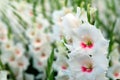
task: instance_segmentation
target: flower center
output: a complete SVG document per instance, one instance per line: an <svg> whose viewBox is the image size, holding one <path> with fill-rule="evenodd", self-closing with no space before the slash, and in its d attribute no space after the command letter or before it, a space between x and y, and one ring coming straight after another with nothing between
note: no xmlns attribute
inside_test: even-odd
<svg viewBox="0 0 120 80"><path fill-rule="evenodd" d="M64 65L60 67L64 70L65 70L68 68Z"/></svg>
<svg viewBox="0 0 120 80"><path fill-rule="evenodd" d="M41 55L42 58L46 57L46 55L47 54L43 53Z"/></svg>
<svg viewBox="0 0 120 80"><path fill-rule="evenodd" d="M92 72L93 68L91 67L87 68L89 67L82 66L82 68L81 66L82 72L87 72L88 73Z"/></svg>
<svg viewBox="0 0 120 80"><path fill-rule="evenodd" d="M31 35L34 36L35 34L35 32L31 32Z"/></svg>
<svg viewBox="0 0 120 80"><path fill-rule="evenodd" d="M18 65L22 67L24 64L21 62L19 62Z"/></svg>
<svg viewBox="0 0 120 80"><path fill-rule="evenodd" d="M80 46L83 48L92 48L93 47L93 43L92 39L88 36L84 36L82 39L82 43L81 41Z"/></svg>
<svg viewBox="0 0 120 80"><path fill-rule="evenodd" d="M1 40L5 40L5 37L3 36L2 35Z"/></svg>
<svg viewBox="0 0 120 80"><path fill-rule="evenodd" d="M40 49L40 47L38 47L34 49L36 50L34 51L39 51Z"/></svg>
<svg viewBox="0 0 120 80"><path fill-rule="evenodd" d="M36 43L40 43L42 41L40 39L36 39Z"/></svg>
<svg viewBox="0 0 120 80"><path fill-rule="evenodd" d="M42 24L38 24L38 29L41 29L42 28Z"/></svg>
<svg viewBox="0 0 120 80"><path fill-rule="evenodd" d="M38 64L40 66L42 66L42 62L39 61Z"/></svg>
<svg viewBox="0 0 120 80"><path fill-rule="evenodd" d="M33 16L33 12L31 11L29 12L30 16Z"/></svg>
<svg viewBox="0 0 120 80"><path fill-rule="evenodd" d="M82 48L92 48L93 46L93 45L92 41L88 41L86 42L81 42L81 44L80 44Z"/></svg>
<svg viewBox="0 0 120 80"><path fill-rule="evenodd" d="M14 56L13 58L12 56L9 60L12 62L15 60Z"/></svg>
<svg viewBox="0 0 120 80"><path fill-rule="evenodd" d="M119 73L114 73L114 76L117 77L120 75Z"/></svg>
<svg viewBox="0 0 120 80"><path fill-rule="evenodd" d="M10 47L9 43L8 45L7 43L6 48L9 49Z"/></svg>
<svg viewBox="0 0 120 80"><path fill-rule="evenodd" d="M17 49L16 52L16 54L20 54L20 50Z"/></svg>

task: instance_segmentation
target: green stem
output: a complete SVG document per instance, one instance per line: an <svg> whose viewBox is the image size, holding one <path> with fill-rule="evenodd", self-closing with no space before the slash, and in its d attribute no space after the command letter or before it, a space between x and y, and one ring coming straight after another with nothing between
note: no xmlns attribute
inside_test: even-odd
<svg viewBox="0 0 120 80"><path fill-rule="evenodd" d="M54 50L55 46L53 44L52 49L49 59L48 57L46 72L47 80L54 80L53 77L53 72L54 72L52 68L52 66L54 59Z"/></svg>
<svg viewBox="0 0 120 80"><path fill-rule="evenodd" d="M114 38L113 40L114 32L113 34L116 22L116 20L115 20L112 26L111 31L109 35L110 41L109 45L107 58L109 59L109 56L112 50L113 42L114 44Z"/></svg>
<svg viewBox="0 0 120 80"><path fill-rule="evenodd" d="M69 0L65 0L65 5L67 8L68 1Z"/></svg>
<svg viewBox="0 0 120 80"><path fill-rule="evenodd" d="M33 18L33 22L37 21L36 20L37 12L36 14L36 9L38 1L39 0L34 0L33 5L33 16L34 14Z"/></svg>

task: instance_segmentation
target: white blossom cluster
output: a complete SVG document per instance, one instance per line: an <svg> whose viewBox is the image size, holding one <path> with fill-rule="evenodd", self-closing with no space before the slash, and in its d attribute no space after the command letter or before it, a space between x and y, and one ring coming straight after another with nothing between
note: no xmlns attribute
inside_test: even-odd
<svg viewBox="0 0 120 80"><path fill-rule="evenodd" d="M8 78L15 78L15 80L109 80L109 78L114 79L112 80L120 79L120 71L119 52L117 48L119 46L117 43L113 45L113 49L110 55L108 54L110 53L108 49L109 47L109 40L105 38L103 34L96 24L91 23L91 21L94 22L95 14L97 10L93 7L89 7L89 13L85 9L84 7L77 7L75 12L73 6L68 2L69 7L63 6L60 9L51 11L53 9L49 7L51 6L55 6L49 4L48 0L45 0L45 2L44 7L38 3L40 5L36 5L29 3L25 1L5 0L5 2L0 0L0 80L12 80ZM48 79L50 76L52 72L49 72L49 70L54 72L53 75L54 79ZM44 14L44 9L46 10L45 12ZM61 0L61 4L63 4ZM53 48L53 52L52 54L52 50Z"/></svg>
<svg viewBox="0 0 120 80"><path fill-rule="evenodd" d="M61 28L62 34L64 36L68 43L65 43L63 42L68 49L69 49L70 53L64 52L62 53L66 53L65 55L61 54L62 55L57 56L57 59L54 65L54 67L58 72L58 74L56 78L58 80L107 80L106 76L105 75L108 68L108 60L106 56L107 52L108 52L107 50L109 42L109 41L104 38L100 30L95 27L97 26L92 25L86 20L84 19L87 19L87 16L85 11L83 16L82 11L82 9L81 11L79 7L76 15L69 13L62 17L61 25L59 27L59 24L55 26L56 28ZM58 33L59 37L58 36L59 40L61 38L61 34L59 33ZM59 53L61 53L61 50L59 50ZM59 30L61 29L57 29ZM56 30L54 31L56 32Z"/></svg>

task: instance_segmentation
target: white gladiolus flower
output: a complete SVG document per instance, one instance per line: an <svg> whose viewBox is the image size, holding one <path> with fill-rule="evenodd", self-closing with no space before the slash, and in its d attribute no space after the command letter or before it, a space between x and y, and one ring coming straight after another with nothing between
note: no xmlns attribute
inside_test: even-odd
<svg viewBox="0 0 120 80"><path fill-rule="evenodd" d="M98 76L97 76L95 80L110 80L106 77L106 73L104 73L102 74Z"/></svg>
<svg viewBox="0 0 120 80"><path fill-rule="evenodd" d="M107 0L108 3L103 5L102 8L104 10L98 10L106 14L104 15L99 14L95 15L96 8L90 7L89 3L93 2L84 0L80 1L79 0L75 1L69 0L58 0L54 1L46 0L16 0L0 0L0 80L8 80L12 80L15 76L15 80L72 80L108 80L108 78L115 80L117 79L120 80L120 53L117 49L119 45L119 24L120 20L117 21L114 26L113 22L118 15L119 9L117 12L117 5L111 4L111 2L117 2L113 0ZM102 33L97 27L101 28L105 27L106 29L105 33L108 33L107 38L110 38L110 47L109 44L109 40L105 39ZM105 5L111 10L105 11ZM107 28L108 24L112 26L114 27ZM98 0L98 8L100 8L101 2L99 6L99 1ZM114 40L117 44L117 48L114 44ZM73 9L77 6L77 11ZM103 16L103 21L99 20L100 17L100 20ZM109 14L110 13L114 14L114 16ZM53 3L57 3L54 6ZM106 17L108 17L108 22L106 18ZM117 38L115 34L118 34ZM8 70L8 72L4 70ZM9 75L7 75L9 71ZM109 50L108 48L109 45Z"/></svg>
<svg viewBox="0 0 120 80"><path fill-rule="evenodd" d="M33 39L37 34L35 29L33 28L28 28L26 31L26 35L29 39Z"/></svg>
<svg viewBox="0 0 120 80"><path fill-rule="evenodd" d="M47 44L43 45L41 48L40 46L40 51L38 51L35 55L34 53L33 60L34 58L33 63L34 63L33 67L40 71L45 69L45 68L47 65L47 61L50 55L50 52L51 48L49 44Z"/></svg>
<svg viewBox="0 0 120 80"><path fill-rule="evenodd" d="M0 72L0 80L7 80L7 76L8 72L3 70L1 71Z"/></svg>
<svg viewBox="0 0 120 80"><path fill-rule="evenodd" d="M26 72L25 76L25 80L34 80L34 75L30 74L27 74Z"/></svg>
<svg viewBox="0 0 120 80"><path fill-rule="evenodd" d="M64 33L68 36L69 35L73 35L75 30L78 29L79 25L80 27L80 23L79 18L70 13L66 15L65 15L62 20L62 24L63 24L65 31L64 29Z"/></svg>
<svg viewBox="0 0 120 80"><path fill-rule="evenodd" d="M88 53L94 54L93 53L93 52L96 53L100 52L106 54L107 52L108 45L109 41L105 40L105 39L99 29L98 29L94 26L91 25L87 23L84 23L86 24L81 24L83 25L79 26L79 28L76 32L76 38L72 38L74 39L73 46L73 50L88 51Z"/></svg>
<svg viewBox="0 0 120 80"><path fill-rule="evenodd" d="M51 25L50 24L47 19L44 19L43 16L39 15L37 18L37 26L36 27L38 31L41 30L45 31L43 30Z"/></svg>
<svg viewBox="0 0 120 80"><path fill-rule="evenodd" d="M113 66L108 69L107 76L113 79L113 80L120 79L120 64L118 63L119 64L114 64Z"/></svg>
<svg viewBox="0 0 120 80"><path fill-rule="evenodd" d="M69 80L69 76L67 75L69 75L68 70L68 65L67 58L62 56L62 57L59 56L55 62L54 61L53 67L58 73L56 77L56 80Z"/></svg>
<svg viewBox="0 0 120 80"><path fill-rule="evenodd" d="M78 80L90 80L88 79L93 80L95 80L96 77L100 75L102 74L100 73L105 73L106 69L107 71L107 66L108 62L106 56L102 54L97 55L99 54L97 54L91 57L86 55L78 54L80 55L75 55L71 57L70 58L68 63L71 71L71 74L74 75L75 79L76 77L76 80L80 79Z"/></svg>
<svg viewBox="0 0 120 80"><path fill-rule="evenodd" d="M3 53L4 52L11 52L13 49L14 48L13 41L9 41L9 40L3 44L2 44L1 48Z"/></svg>
<svg viewBox="0 0 120 80"><path fill-rule="evenodd" d="M7 39L7 35L1 34L0 35L0 42L7 42L8 38Z"/></svg>
<svg viewBox="0 0 120 80"><path fill-rule="evenodd" d="M43 72L39 74L34 78L37 79L45 80L46 76L45 71L44 70Z"/></svg>
<svg viewBox="0 0 120 80"><path fill-rule="evenodd" d="M55 41L60 41L62 39L63 35L63 28L64 30L63 26L54 25L53 28L53 32L51 36L54 42Z"/></svg>
<svg viewBox="0 0 120 80"><path fill-rule="evenodd" d="M110 55L111 63L114 65L118 64L120 59L120 54L117 47L118 47L117 45L113 51L112 51Z"/></svg>
<svg viewBox="0 0 120 80"><path fill-rule="evenodd" d="M70 80L68 75L57 75L56 78L56 80Z"/></svg>
<svg viewBox="0 0 120 80"><path fill-rule="evenodd" d="M16 58L14 54L10 52L9 53L5 53L1 55L1 60L3 64L9 63L7 64L11 65L15 65L16 63L15 62Z"/></svg>
<svg viewBox="0 0 120 80"><path fill-rule="evenodd" d="M88 22L87 16L87 12L83 9L85 8L81 8L77 7L77 11L76 16L79 17L80 21L85 22L85 23Z"/></svg>
<svg viewBox="0 0 120 80"><path fill-rule="evenodd" d="M65 31L67 30L64 28L64 25L61 24L63 23L63 18L62 17L64 17L66 14L71 12L71 9L70 8L64 8L62 10L59 11L55 11L53 12L52 17L53 17L53 22L54 22L54 25L53 25L53 32L51 37L53 38L53 41L55 40L55 41L60 41L63 38L64 34ZM65 30L65 31L64 30Z"/></svg>
<svg viewBox="0 0 120 80"><path fill-rule="evenodd" d="M32 46L37 47L41 46L46 43L46 39L47 40L45 35L41 33L41 34L35 36L31 41Z"/></svg>
<svg viewBox="0 0 120 80"><path fill-rule="evenodd" d="M41 61L38 59L34 59L33 63L33 67L39 71L45 71L45 66L46 68L47 62L45 61Z"/></svg>
<svg viewBox="0 0 120 80"><path fill-rule="evenodd" d="M53 21L55 24L56 26L56 24L59 25L60 25L62 21L62 17L67 14L72 12L72 9L70 8L63 7L62 10L56 11L54 11L52 15L53 19Z"/></svg>
<svg viewBox="0 0 120 80"><path fill-rule="evenodd" d="M50 52L51 48L50 44L48 43L43 44L42 46L38 46L36 47L31 45L29 46L30 50L30 54L36 57L40 58L40 55L42 58L42 54L44 58L47 57L49 57ZM47 50L46 51L46 49L47 49ZM44 54L43 55L43 53L44 53Z"/></svg>
<svg viewBox="0 0 120 80"><path fill-rule="evenodd" d="M22 43L17 43L15 47L13 48L13 52L15 56L15 57L19 57L23 56L23 55L25 51L23 46Z"/></svg>
<svg viewBox="0 0 120 80"><path fill-rule="evenodd" d="M7 42L8 39L7 36L8 33L6 25L0 22L0 42Z"/></svg>
<svg viewBox="0 0 120 80"><path fill-rule="evenodd" d="M31 45L29 45L30 53L31 55L35 55L39 53L41 50L41 46L35 47Z"/></svg>
<svg viewBox="0 0 120 80"><path fill-rule="evenodd" d="M65 57L58 57L56 61L54 62L54 66L53 64L54 69L58 71L58 75L59 73L59 71L66 71L68 69L68 65L67 58Z"/></svg>
<svg viewBox="0 0 120 80"><path fill-rule="evenodd" d="M16 60L16 67L17 67L21 70L26 70L29 65L29 63L28 59L24 56L21 57L17 59Z"/></svg>

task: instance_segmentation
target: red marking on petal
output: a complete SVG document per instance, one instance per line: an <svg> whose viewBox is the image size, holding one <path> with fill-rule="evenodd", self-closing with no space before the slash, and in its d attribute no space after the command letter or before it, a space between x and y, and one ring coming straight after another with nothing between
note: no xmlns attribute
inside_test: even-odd
<svg viewBox="0 0 120 80"><path fill-rule="evenodd" d="M88 46L86 44L82 42L81 45L82 48L86 48Z"/></svg>
<svg viewBox="0 0 120 80"><path fill-rule="evenodd" d="M87 48L92 48L93 46L93 44L91 44L87 46L89 47Z"/></svg>
<svg viewBox="0 0 120 80"><path fill-rule="evenodd" d="M1 40L5 40L5 39L4 35L2 38L1 36Z"/></svg>
<svg viewBox="0 0 120 80"><path fill-rule="evenodd" d="M22 63L18 63L19 66L23 66L25 64Z"/></svg>
<svg viewBox="0 0 120 80"><path fill-rule="evenodd" d="M41 41L42 40L38 39L37 38L36 43L40 43Z"/></svg>
<svg viewBox="0 0 120 80"><path fill-rule="evenodd" d="M117 77L119 76L119 73L115 73L114 76Z"/></svg>
<svg viewBox="0 0 120 80"><path fill-rule="evenodd" d="M91 71L92 73L92 69L87 69L86 72L90 73Z"/></svg>
<svg viewBox="0 0 120 80"><path fill-rule="evenodd" d="M9 43L7 46L6 44L6 48L10 48L10 47Z"/></svg>
<svg viewBox="0 0 120 80"><path fill-rule="evenodd" d="M87 68L86 70L86 67L82 66L81 69L82 67L82 72L86 72Z"/></svg>
<svg viewBox="0 0 120 80"><path fill-rule="evenodd" d="M64 70L66 70L68 68L65 66L60 67Z"/></svg>
<svg viewBox="0 0 120 80"><path fill-rule="evenodd" d="M43 53L42 52L41 57L45 57L46 55L47 54Z"/></svg>
<svg viewBox="0 0 120 80"><path fill-rule="evenodd" d="M18 50L16 50L16 54L20 54L20 51Z"/></svg>
<svg viewBox="0 0 120 80"><path fill-rule="evenodd" d="M93 44L92 43L88 45L85 43L83 42L80 44L82 48L91 48L89 49L93 48Z"/></svg>
<svg viewBox="0 0 120 80"><path fill-rule="evenodd" d="M34 49L37 51L39 51L41 49L38 47Z"/></svg>
<svg viewBox="0 0 120 80"><path fill-rule="evenodd" d="M42 24L38 24L37 28L38 26L38 29L40 29L42 28Z"/></svg>
<svg viewBox="0 0 120 80"><path fill-rule="evenodd" d="M35 32L31 32L31 35L34 36L35 34Z"/></svg>
<svg viewBox="0 0 120 80"><path fill-rule="evenodd" d="M12 62L15 60L12 56L10 59L11 63Z"/></svg>
<svg viewBox="0 0 120 80"><path fill-rule="evenodd" d="M30 16L33 16L33 12L31 11L29 12Z"/></svg>
<svg viewBox="0 0 120 80"><path fill-rule="evenodd" d="M38 62L38 65L42 66L42 62Z"/></svg>
<svg viewBox="0 0 120 80"><path fill-rule="evenodd" d="M88 73L92 72L93 69L91 68L87 68L83 66L81 67L82 71L83 72L87 72Z"/></svg>

